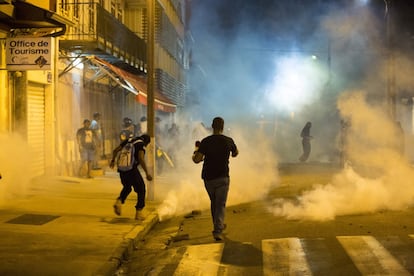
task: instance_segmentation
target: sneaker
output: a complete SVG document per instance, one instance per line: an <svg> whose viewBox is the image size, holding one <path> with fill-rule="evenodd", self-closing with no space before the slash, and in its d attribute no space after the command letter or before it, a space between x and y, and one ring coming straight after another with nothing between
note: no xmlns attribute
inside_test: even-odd
<svg viewBox="0 0 414 276"><path fill-rule="evenodd" d="M115 214L119 216L121 215L121 211L122 203L120 200L117 200L113 206Z"/></svg>
<svg viewBox="0 0 414 276"><path fill-rule="evenodd" d="M142 210L136 210L135 219L136 220L143 220L141 221L145 220L146 216L145 218L144 211Z"/></svg>

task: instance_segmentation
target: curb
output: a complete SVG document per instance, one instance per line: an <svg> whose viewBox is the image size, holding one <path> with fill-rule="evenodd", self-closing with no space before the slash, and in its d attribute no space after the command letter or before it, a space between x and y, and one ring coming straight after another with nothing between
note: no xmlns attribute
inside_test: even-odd
<svg viewBox="0 0 414 276"><path fill-rule="evenodd" d="M154 225L159 222L159 215L155 212L150 214L142 224L138 224L134 226L132 230L126 235L120 245L117 247L109 258L93 276L110 276L117 275L117 271L121 266L123 261L128 259L129 257L135 249L138 241L143 239L145 235L149 232Z"/></svg>

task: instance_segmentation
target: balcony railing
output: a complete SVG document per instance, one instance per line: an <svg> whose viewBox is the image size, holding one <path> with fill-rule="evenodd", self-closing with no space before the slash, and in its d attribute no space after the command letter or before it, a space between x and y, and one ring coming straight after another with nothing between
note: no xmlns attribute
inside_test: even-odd
<svg viewBox="0 0 414 276"><path fill-rule="evenodd" d="M138 69L144 69L146 62L146 44L144 40L138 36L97 3L87 2L89 3L64 4L59 7L59 13L67 18L71 19L75 24L67 29L66 34L61 38L60 47L67 50L81 53L100 54L104 54L113 56Z"/></svg>

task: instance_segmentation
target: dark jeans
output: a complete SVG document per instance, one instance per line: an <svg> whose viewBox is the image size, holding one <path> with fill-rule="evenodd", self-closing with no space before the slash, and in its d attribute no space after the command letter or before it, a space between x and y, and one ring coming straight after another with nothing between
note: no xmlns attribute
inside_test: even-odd
<svg viewBox="0 0 414 276"><path fill-rule="evenodd" d="M123 204L131 192L133 188L137 195L137 202L135 208L138 210L144 209L145 205L146 188L145 183L138 169L136 168L126 172L119 172L121 181L123 187L118 198Z"/></svg>
<svg viewBox="0 0 414 276"><path fill-rule="evenodd" d="M299 158L301 162L305 162L309 157L311 150L311 148L310 139L308 139L304 138L302 141L303 153L301 157Z"/></svg>
<svg viewBox="0 0 414 276"><path fill-rule="evenodd" d="M211 203L211 213L214 227L213 234L218 234L222 232L224 228L225 209L226 205L227 197L229 189L229 179L230 178L226 177L216 179L204 181L206 189L210 199Z"/></svg>

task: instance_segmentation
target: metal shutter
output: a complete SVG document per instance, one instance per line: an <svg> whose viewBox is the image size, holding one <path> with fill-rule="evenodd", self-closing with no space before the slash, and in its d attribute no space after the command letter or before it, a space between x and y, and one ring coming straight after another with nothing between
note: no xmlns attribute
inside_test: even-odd
<svg viewBox="0 0 414 276"><path fill-rule="evenodd" d="M30 154L31 158L30 169L33 176L37 176L44 175L45 171L45 89L44 85L36 83L29 82L28 86L27 103L27 112L28 116L27 121L27 138L30 149Z"/></svg>

